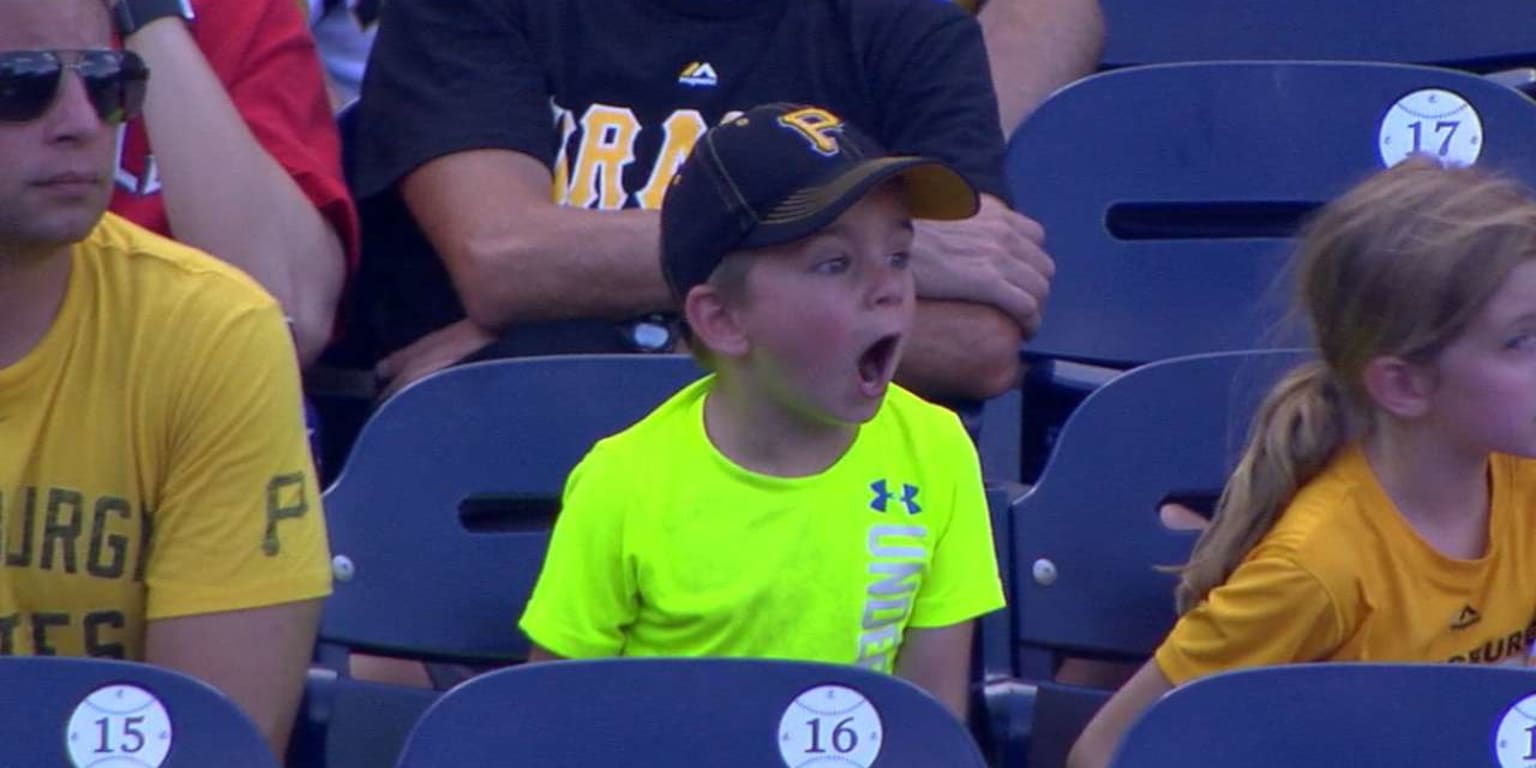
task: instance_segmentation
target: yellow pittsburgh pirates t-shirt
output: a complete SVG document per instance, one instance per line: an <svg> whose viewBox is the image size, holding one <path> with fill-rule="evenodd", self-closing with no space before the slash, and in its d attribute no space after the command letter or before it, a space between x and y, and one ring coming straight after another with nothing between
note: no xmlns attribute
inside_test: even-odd
<svg viewBox="0 0 1536 768"><path fill-rule="evenodd" d="M687 387L629 430L598 443L570 475L545 565L520 625L534 642L558 655L576 658L619 656L745 656L851 663L891 672L906 627L940 627L967 621L1004 605L975 448L954 415L893 385L876 417L862 426L850 449L831 467L816 476L788 479L749 472L719 453L705 435L702 406L713 376Z"/></svg>
<svg viewBox="0 0 1536 768"><path fill-rule="evenodd" d="M0 654L81 655L142 658L145 620L263 606L323 596L330 590L328 554L319 497L305 436L294 350L279 308L254 282L237 270L108 214L87 239L74 246L67 293L51 328L27 356L0 371Z"/></svg>
<svg viewBox="0 0 1536 768"><path fill-rule="evenodd" d="M1481 559L1463 560L1445 557L1422 540L1398 512L1373 473L1359 445L1352 445L1300 492L1275 525L1226 582L1180 620L1155 655L1160 669L1175 684L1231 668L1316 661L1523 663L1536 628L1536 461L1495 454L1488 465L1491 490L1488 549Z"/></svg>

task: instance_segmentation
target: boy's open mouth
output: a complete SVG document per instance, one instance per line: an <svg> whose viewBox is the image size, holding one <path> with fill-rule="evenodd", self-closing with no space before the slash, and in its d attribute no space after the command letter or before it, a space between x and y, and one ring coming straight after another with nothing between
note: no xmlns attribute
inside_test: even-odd
<svg viewBox="0 0 1536 768"><path fill-rule="evenodd" d="M884 385L893 375L900 338L899 334L891 334L880 338L867 348L858 358L858 370L861 383L868 387L877 388Z"/></svg>

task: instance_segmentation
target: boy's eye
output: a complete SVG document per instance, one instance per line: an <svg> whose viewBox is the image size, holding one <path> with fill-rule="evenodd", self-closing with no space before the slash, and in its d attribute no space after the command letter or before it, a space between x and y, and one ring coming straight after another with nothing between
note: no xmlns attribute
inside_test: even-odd
<svg viewBox="0 0 1536 768"><path fill-rule="evenodd" d="M890 258L890 265L899 269L905 269L909 264L911 258L909 253L905 251L893 253Z"/></svg>
<svg viewBox="0 0 1536 768"><path fill-rule="evenodd" d="M1505 349L1518 350L1531 350L1536 349L1536 334L1526 333L1521 333L1507 340L1505 344Z"/></svg>
<svg viewBox="0 0 1536 768"><path fill-rule="evenodd" d="M813 270L818 273L825 274L839 274L847 271L850 265L850 259L845 256L836 256L818 260L813 266Z"/></svg>

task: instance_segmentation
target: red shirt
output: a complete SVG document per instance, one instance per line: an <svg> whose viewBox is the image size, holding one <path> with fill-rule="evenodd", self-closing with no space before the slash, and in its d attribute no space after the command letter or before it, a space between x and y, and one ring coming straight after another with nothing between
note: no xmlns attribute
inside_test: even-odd
<svg viewBox="0 0 1536 768"><path fill-rule="evenodd" d="M191 34L258 142L288 173L338 233L350 266L355 263L359 237L357 214L345 184L340 161L340 141L323 82L319 58L300 5L292 0L193 0L196 17L190 24ZM111 210L158 233L170 235L158 177L144 124L141 118L119 128L120 147Z"/></svg>

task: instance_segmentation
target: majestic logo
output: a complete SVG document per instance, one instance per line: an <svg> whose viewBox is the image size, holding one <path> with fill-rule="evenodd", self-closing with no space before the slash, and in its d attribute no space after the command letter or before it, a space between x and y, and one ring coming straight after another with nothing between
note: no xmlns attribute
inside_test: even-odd
<svg viewBox="0 0 1536 768"><path fill-rule="evenodd" d="M887 482L882 479L871 483L869 487L875 495L870 504L870 508L878 512L886 513L888 503L895 495L888 490ZM902 494L899 500L905 507L908 515L918 515L922 510L916 499L919 488L910 484L902 484Z"/></svg>
<svg viewBox="0 0 1536 768"><path fill-rule="evenodd" d="M807 139L818 153L829 157L837 155L841 150L836 136L843 130L843 120L830 112L821 108L807 107L787 113L777 119L780 124L795 130Z"/></svg>
<svg viewBox="0 0 1536 768"><path fill-rule="evenodd" d="M685 66L677 79L680 84L696 87L715 87L718 83L718 77L712 65L707 62L694 61Z"/></svg>
<svg viewBox="0 0 1536 768"><path fill-rule="evenodd" d="M1456 630L1464 629L1480 621L1481 615L1473 608L1469 605L1465 605L1453 619L1451 623L1451 629Z"/></svg>

